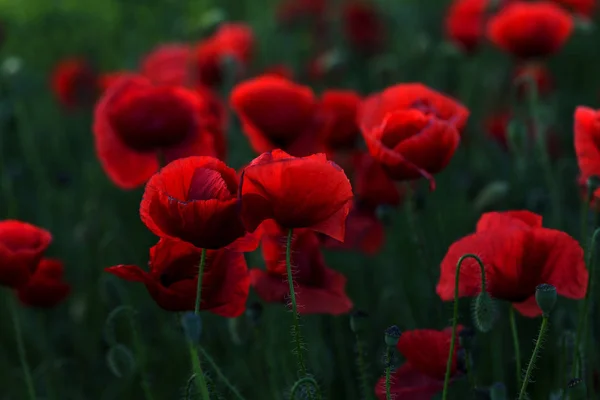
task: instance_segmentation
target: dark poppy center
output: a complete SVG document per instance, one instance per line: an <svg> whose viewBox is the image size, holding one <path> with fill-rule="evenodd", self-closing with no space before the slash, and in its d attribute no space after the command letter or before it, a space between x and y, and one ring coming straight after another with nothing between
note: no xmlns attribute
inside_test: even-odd
<svg viewBox="0 0 600 400"><path fill-rule="evenodd" d="M194 171L187 195L187 201L202 200L209 200L214 199L224 201L231 199L234 195L229 190L225 181L219 172L208 168L198 168Z"/></svg>
<svg viewBox="0 0 600 400"><path fill-rule="evenodd" d="M181 98L167 88L157 88L150 91L145 91L141 93L128 94L116 101L109 117L115 132L128 147L141 152L151 151L179 144L187 138L195 130L196 118L192 107Z"/></svg>

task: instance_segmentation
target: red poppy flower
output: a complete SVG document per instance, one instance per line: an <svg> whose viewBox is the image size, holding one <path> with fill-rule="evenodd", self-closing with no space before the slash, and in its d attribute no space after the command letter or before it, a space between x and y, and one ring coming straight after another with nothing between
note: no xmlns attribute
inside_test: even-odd
<svg viewBox="0 0 600 400"><path fill-rule="evenodd" d="M574 136L575 150L581 175L580 180L586 182L591 176L600 176L600 110L595 110L588 107L580 106L576 108L574 119ZM600 189L597 189L594 194L594 198L600 198Z"/></svg>
<svg viewBox="0 0 600 400"><path fill-rule="evenodd" d="M447 166L459 144L460 137L454 126L416 109L410 109L389 113L379 126L368 130L363 130L363 135L370 153L382 166L385 171L392 179L401 181L412 180L424 177L430 180L432 190L436 186L432 175L439 172Z"/></svg>
<svg viewBox="0 0 600 400"><path fill-rule="evenodd" d="M410 400L429 400L438 392L442 390L447 364L452 332L451 327L442 331L427 329L421 329L403 332L397 344L398 351L405 357L406 361L400 368L393 372L391 390L392 395L402 395L398 398ZM451 366L451 378L459 374L457 353L460 347L457 339ZM375 390L378 399L385 399L385 376L379 380ZM458 326L456 331L460 331L462 327Z"/></svg>
<svg viewBox="0 0 600 400"><path fill-rule="evenodd" d="M24 222L13 220L0 221L0 285L16 288L23 285L30 279L52 239L51 234L46 230Z"/></svg>
<svg viewBox="0 0 600 400"><path fill-rule="evenodd" d="M354 192L357 200L361 207L367 209L374 209L381 205L397 206L401 203L403 195L394 182L388 176L380 164L368 153L361 153L356 155L354 159L355 169L353 184Z"/></svg>
<svg viewBox="0 0 600 400"><path fill-rule="evenodd" d="M279 4L277 11L277 18L280 23L290 23L303 18L313 18L317 19L322 17L324 15L326 8L326 0L287 0Z"/></svg>
<svg viewBox="0 0 600 400"><path fill-rule="evenodd" d="M52 308L64 300L68 295L70 291L70 285L63 281L64 269L62 262L58 260L50 259L43 259L35 269L32 274L30 279L24 285L19 287L17 291L18 297L23 304L33 307L46 308Z"/></svg>
<svg viewBox="0 0 600 400"><path fill-rule="evenodd" d="M251 146L256 152L260 153L280 148L296 156L312 154L315 146L318 122L317 117L318 105L314 95L310 88L296 84L288 80L271 76L263 76L240 83L233 89L230 99L231 106L240 118L245 135L249 138Z"/></svg>
<svg viewBox="0 0 600 400"><path fill-rule="evenodd" d="M345 221L350 209L353 197L350 182L341 168L326 159L325 154L317 154L302 158L293 157L280 150L275 150L258 156L243 172L240 186L242 219L248 231L253 232L264 220L273 219L284 229L309 228L343 242L345 231Z"/></svg>
<svg viewBox="0 0 600 400"><path fill-rule="evenodd" d="M557 3L565 7L569 10L581 16L586 17L592 17L594 13L596 6L596 0L553 0Z"/></svg>
<svg viewBox="0 0 600 400"><path fill-rule="evenodd" d="M174 239L162 238L157 244L150 249L149 271L147 272L134 265L120 265L107 268L106 271L126 280L144 283L149 293L159 306L168 311L189 311L194 310L197 291L198 268L201 257L201 250L187 243ZM205 310L224 317L238 317L245 311L245 304L249 291L249 278L246 262L243 254L224 249L207 251L202 281L201 310Z"/></svg>
<svg viewBox="0 0 600 400"><path fill-rule="evenodd" d="M503 213L495 212L483 214L478 223L476 232L457 241L449 249L441 264L441 275L437 287L437 293L444 300L449 301L454 299L454 282L456 271L456 265L460 257L468 253L477 254L484 264L486 271L487 289L492 297L512 302L516 309L526 316L533 316L542 314L534 301L536 286L545 282L557 287L558 294L569 298L580 299L585 296L588 278L588 274L583 257L583 251L577 241L564 232L542 227L542 217L529 211L512 211ZM480 269L474 260L466 259L462 264L458 292L460 297L477 295L480 290L481 275Z"/></svg>
<svg viewBox="0 0 600 400"><path fill-rule="evenodd" d="M222 63L225 57L232 57L236 62L238 67L245 67L250 61L254 44L254 39L252 29L245 24L237 23L226 23L221 25L217 31L209 38L203 41L196 47L194 58L197 65L199 82L209 86L218 85L222 79Z"/></svg>
<svg viewBox="0 0 600 400"><path fill-rule="evenodd" d="M320 130L321 140L327 150L331 151L353 149L356 145L357 140L360 135L360 130L357 124L357 114L359 105L361 100L359 95L355 92L350 90L328 90L323 93L319 106L320 112L324 121L324 128Z"/></svg>
<svg viewBox="0 0 600 400"><path fill-rule="evenodd" d="M225 161L227 154L227 141L226 134L228 127L228 111L225 104L215 91L208 87L203 85L196 85L194 89L203 99L207 105L207 109L203 117L204 124L207 132L211 135L214 147L214 151L219 159Z"/></svg>
<svg viewBox="0 0 600 400"><path fill-rule="evenodd" d="M252 251L258 246L250 237L245 237L246 232L239 217L238 188L238 179L235 171L216 158L208 157L189 157L172 162L163 168L148 181L140 207L141 219L148 228L159 237L174 238L190 243L199 248L214 249L225 247L240 251Z"/></svg>
<svg viewBox="0 0 600 400"><path fill-rule="evenodd" d="M417 109L428 115L432 115L453 125L459 133L464 129L469 115L469 110L457 101L419 83L407 83L393 86L386 89L382 92L367 97L361 104L359 108L358 122L363 132L379 127L389 113L407 109Z"/></svg>
<svg viewBox="0 0 600 400"><path fill-rule="evenodd" d="M192 84L190 71L192 56L192 50L188 45L184 44L173 43L160 45L151 52L142 60L141 69L142 74L153 82L157 84L179 86L186 86Z"/></svg>
<svg viewBox="0 0 600 400"><path fill-rule="evenodd" d="M124 77L128 76L132 73L125 71L118 71L114 72L106 73L100 75L98 78L98 85L102 94L111 86L117 82Z"/></svg>
<svg viewBox="0 0 600 400"><path fill-rule="evenodd" d="M376 215L375 210L364 207L358 204L354 204L347 218L346 223L345 236L343 244L326 236L321 236L321 242L325 248L332 250L360 251L366 254L371 255L378 253L384 244L385 232L383 225Z"/></svg>
<svg viewBox="0 0 600 400"><path fill-rule="evenodd" d="M291 244L292 263L295 285L296 298L299 314L326 314L337 315L349 312L353 305L345 292L346 278L342 274L327 267L319 247L319 242L315 234L308 230L297 230ZM266 270L256 269L250 269L250 275L251 285L265 302L286 303L289 297L289 286L286 280L287 270L284 254L286 250L282 246L282 242L285 247L287 233L274 225L268 223L262 226L266 232L262 240L262 252L266 265Z"/></svg>
<svg viewBox="0 0 600 400"><path fill-rule="evenodd" d="M52 88L55 95L62 105L71 108L79 105L92 103L98 91L98 87L95 73L85 60L75 58L63 60L59 63L52 72L51 83Z"/></svg>
<svg viewBox="0 0 600 400"><path fill-rule="evenodd" d="M550 72L543 64L537 63L528 63L520 66L515 69L513 80L514 84L517 85L517 94L521 99L527 97L530 90L531 82L535 82L535 87L539 96L547 96L554 90L554 81Z"/></svg>
<svg viewBox="0 0 600 400"><path fill-rule="evenodd" d="M205 118L208 111L206 102L195 92L176 86L155 86L146 78L130 74L116 82L103 96L96 107L94 119L94 132L97 152L103 167L108 175L117 186L126 189L134 188L144 183L159 167L159 155L163 155L166 162L192 155L215 155L212 136L207 130Z"/></svg>
<svg viewBox="0 0 600 400"><path fill-rule="evenodd" d="M343 19L345 35L350 44L361 51L371 52L380 48L383 40L383 25L381 20L372 4L360 0L358 1L350 1L343 5Z"/></svg>
<svg viewBox="0 0 600 400"><path fill-rule="evenodd" d="M467 52L473 52L480 44L484 36L484 30L486 19L486 12L489 5L489 0L455 0L448 11L446 18L446 33L451 40Z"/></svg>
<svg viewBox="0 0 600 400"><path fill-rule="evenodd" d="M536 2L515 1L510 3L489 20L487 31L487 35L492 42L501 49L519 58L527 59L532 58L547 57L559 51L567 41L573 29L573 21L571 16L559 6L553 3L544 1Z"/></svg>

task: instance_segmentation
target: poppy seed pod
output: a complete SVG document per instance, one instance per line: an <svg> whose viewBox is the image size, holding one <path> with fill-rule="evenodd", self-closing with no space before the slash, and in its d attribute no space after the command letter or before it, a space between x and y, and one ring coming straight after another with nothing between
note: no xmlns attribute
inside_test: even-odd
<svg viewBox="0 0 600 400"><path fill-rule="evenodd" d="M496 317L496 310L495 305L493 300L487 292L481 292L475 299L473 303L473 320L478 330L482 332L488 332L492 327L495 321Z"/></svg>
<svg viewBox="0 0 600 400"><path fill-rule="evenodd" d="M395 347L398 343L399 339L401 335L401 330L395 325L393 325L385 330L385 337L384 335L386 345L389 347Z"/></svg>
<svg viewBox="0 0 600 400"><path fill-rule="evenodd" d="M535 296L536 301L539 307L542 311L544 316L546 316L553 310L557 300L557 292L556 288L552 285L548 284L541 284L537 286Z"/></svg>

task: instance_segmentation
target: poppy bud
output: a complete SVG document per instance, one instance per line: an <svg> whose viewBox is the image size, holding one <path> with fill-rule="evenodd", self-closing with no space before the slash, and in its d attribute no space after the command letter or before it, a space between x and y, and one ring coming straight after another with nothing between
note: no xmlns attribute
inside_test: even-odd
<svg viewBox="0 0 600 400"><path fill-rule="evenodd" d="M473 320L476 327L479 331L484 332L488 332L492 327L495 321L496 317L496 310L495 305L493 300L487 292L481 292L475 299L473 303Z"/></svg>
<svg viewBox="0 0 600 400"><path fill-rule="evenodd" d="M475 334L475 330L472 328L463 328L459 333L459 342L461 347L468 351L472 350Z"/></svg>
<svg viewBox="0 0 600 400"><path fill-rule="evenodd" d="M135 358L129 348L121 344L116 344L110 348L106 356L107 365L112 373L118 378L128 377L132 375L136 368Z"/></svg>
<svg viewBox="0 0 600 400"><path fill-rule="evenodd" d="M181 323L183 327L185 336L190 342L195 343L199 342L202 329L202 322L200 316L195 314L194 312L187 312L182 315L181 319Z"/></svg>
<svg viewBox="0 0 600 400"><path fill-rule="evenodd" d="M493 400L505 400L508 398L507 395L507 390L505 384L501 382L496 382L491 386L490 393L490 399Z"/></svg>
<svg viewBox="0 0 600 400"><path fill-rule="evenodd" d="M556 303L557 297L557 293L556 289L553 285L547 284L541 284L537 286L535 295L536 301L539 307L542 311L544 316L547 316L553 309Z"/></svg>
<svg viewBox="0 0 600 400"><path fill-rule="evenodd" d="M394 347L396 346L401 335L401 332L399 328L395 325L393 325L385 330L385 342L388 347Z"/></svg>
<svg viewBox="0 0 600 400"><path fill-rule="evenodd" d="M580 378L574 378L569 381L567 390L568 394L568 398L572 400L583 400L587 398L587 388L584 380Z"/></svg>
<svg viewBox="0 0 600 400"><path fill-rule="evenodd" d="M356 310L351 313L350 318L350 328L352 332L357 334L364 331L367 326L367 320L369 316L367 313L361 310Z"/></svg>

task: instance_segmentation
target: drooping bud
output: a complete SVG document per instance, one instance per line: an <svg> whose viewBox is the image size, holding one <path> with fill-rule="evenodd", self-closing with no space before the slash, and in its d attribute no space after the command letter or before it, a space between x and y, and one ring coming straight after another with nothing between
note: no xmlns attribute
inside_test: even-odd
<svg viewBox="0 0 600 400"><path fill-rule="evenodd" d="M385 330L385 337L384 335L385 342L388 347L394 347L396 346L401 335L401 332L399 328L395 325L393 325Z"/></svg>
<svg viewBox="0 0 600 400"><path fill-rule="evenodd" d="M356 310L351 313L350 318L350 328L352 332L357 334L361 332L365 331L368 325L368 314L361 310Z"/></svg>
<svg viewBox="0 0 600 400"><path fill-rule="evenodd" d="M488 332L492 328L496 318L496 309L494 301L487 292L482 292L474 298L473 307L473 321L477 329L482 332Z"/></svg>
<svg viewBox="0 0 600 400"><path fill-rule="evenodd" d="M542 311L544 316L548 316L554 308L557 300L557 293L556 289L553 285L547 284L541 284L537 286L535 295L536 301L539 307Z"/></svg>

